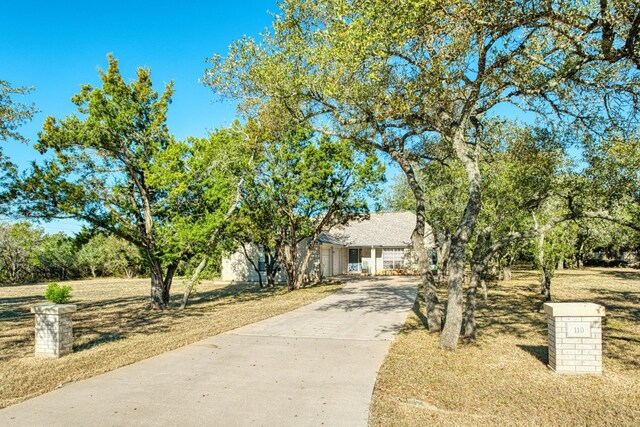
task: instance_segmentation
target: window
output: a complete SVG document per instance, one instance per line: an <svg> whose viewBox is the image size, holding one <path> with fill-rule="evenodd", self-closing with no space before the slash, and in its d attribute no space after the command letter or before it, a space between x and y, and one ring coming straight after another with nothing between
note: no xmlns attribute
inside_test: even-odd
<svg viewBox="0 0 640 427"><path fill-rule="evenodd" d="M266 265L264 253L261 251L259 251L258 264L258 270L261 272L265 272L266 270Z"/></svg>
<svg viewBox="0 0 640 427"><path fill-rule="evenodd" d="M382 253L383 263L383 269L394 269L403 268L404 264L404 249L400 248L395 248L393 249L383 249Z"/></svg>

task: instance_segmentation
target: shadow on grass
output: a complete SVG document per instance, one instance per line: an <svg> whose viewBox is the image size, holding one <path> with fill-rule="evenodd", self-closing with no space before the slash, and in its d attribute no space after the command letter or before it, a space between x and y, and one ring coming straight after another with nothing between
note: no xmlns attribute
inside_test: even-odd
<svg viewBox="0 0 640 427"><path fill-rule="evenodd" d="M580 287L581 294L580 301L597 303L605 306L607 315L604 319L604 333L603 344L604 356L620 364L626 369L640 369L637 347L640 342L636 328L640 319L640 287L633 281L640 281L640 274L634 271L594 269L582 271L570 270L565 277L554 279L554 300L558 302L575 300L571 290L581 282L581 278L588 276L591 280L609 275L615 276L618 281L597 286L589 285ZM484 337L495 338L505 334L523 339L525 343L517 346L536 357L543 363L547 363L547 346L537 344L547 341L547 320L543 310L544 303L537 291L538 286L535 274L516 282L506 283L490 283L488 301L478 300L477 311L478 333Z"/></svg>
<svg viewBox="0 0 640 427"><path fill-rule="evenodd" d="M114 333L99 333L97 337L86 342L73 346L73 351L76 352L87 350L98 345L118 341L126 338L126 334Z"/></svg>
<svg viewBox="0 0 640 427"><path fill-rule="evenodd" d="M536 358L542 363L546 366L548 363L548 346L538 345L516 345L521 349L527 352L532 355Z"/></svg>
<svg viewBox="0 0 640 427"><path fill-rule="evenodd" d="M420 292L416 299L414 304L412 308L412 311L416 316L421 324L416 324L410 329L416 329L420 326L421 327L428 330L428 318L424 314L421 309L421 301L423 298L422 292Z"/></svg>
<svg viewBox="0 0 640 427"><path fill-rule="evenodd" d="M636 270L599 270L600 274L607 276L612 276L619 279L628 280L633 280L640 281L640 272Z"/></svg>
<svg viewBox="0 0 640 427"><path fill-rule="evenodd" d="M256 285L231 285L193 293L186 310L177 309L182 299L182 293L177 293L170 298L173 309L164 311L150 310L149 295L126 296L97 300L77 300L72 302L78 306L78 310L73 316L74 325L75 351L83 351L107 343L123 339L129 335L141 333L148 334L167 331L174 325L189 317L201 317L218 308L228 305L259 300L286 292L282 287L270 289L261 289ZM32 304L45 301L41 295L20 296L0 298L0 347L1 359L6 360L32 352L33 338L33 317L29 309ZM327 292L333 290L327 285Z"/></svg>
<svg viewBox="0 0 640 427"><path fill-rule="evenodd" d="M44 300L42 296L22 296L18 297L0 298L0 321L15 321L27 318L32 316L29 307L37 302L43 302Z"/></svg>
<svg viewBox="0 0 640 427"><path fill-rule="evenodd" d="M93 337L87 342L75 347L76 351L86 350L95 346L123 339L128 335L138 333L151 334L165 332L185 318L201 317L214 310L228 305L259 300L283 292L282 288L268 289L261 289L256 285L249 285L240 284L226 286L211 290L197 292L192 294L186 309L182 310L178 308L182 300L182 294L176 294L171 297L171 309L163 311L152 310L148 296L137 296L117 298L86 303L78 302L78 310L74 316L74 335L78 341L84 337Z"/></svg>
<svg viewBox="0 0 640 427"><path fill-rule="evenodd" d="M171 309L163 311L150 310L149 296L126 297L99 301L86 304L78 304L78 310L74 316L74 333L78 338L85 337L94 337L87 342L75 347L76 351L82 351L102 344L125 339L128 335L140 333L149 334L165 332L186 318L196 318L205 316L215 310L231 305L256 301L287 293L286 287L279 286L274 288L261 288L256 284L234 284L204 291L197 291L192 294L185 309L178 309L183 297L182 293L175 293L171 298ZM326 288L325 292L329 293L334 291L333 283L324 282L304 288Z"/></svg>

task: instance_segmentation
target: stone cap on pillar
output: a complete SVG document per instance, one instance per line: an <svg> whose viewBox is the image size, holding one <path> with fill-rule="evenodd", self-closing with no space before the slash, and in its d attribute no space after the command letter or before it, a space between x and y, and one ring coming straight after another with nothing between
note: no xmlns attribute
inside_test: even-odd
<svg viewBox="0 0 640 427"><path fill-rule="evenodd" d="M594 303L586 303L572 302L570 303L544 303L544 310L547 315L554 317L605 317L605 307Z"/></svg>
<svg viewBox="0 0 640 427"><path fill-rule="evenodd" d="M40 303L42 304L37 304L31 307L31 313L40 314L53 314L58 315L68 313L72 313L77 311L77 306L73 304L64 304L44 303Z"/></svg>

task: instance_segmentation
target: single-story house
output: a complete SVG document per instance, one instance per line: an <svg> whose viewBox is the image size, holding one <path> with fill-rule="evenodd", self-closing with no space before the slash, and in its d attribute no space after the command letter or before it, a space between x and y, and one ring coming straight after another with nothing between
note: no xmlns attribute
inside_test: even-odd
<svg viewBox="0 0 640 427"><path fill-rule="evenodd" d="M391 213L371 213L368 219L351 222L345 226L339 227L321 235L306 273L312 279L347 274L363 274L376 275L396 271L414 272L416 268L416 260L411 249L411 236L417 220L413 212L393 212ZM243 250L238 251L222 259L222 280L226 282L253 282L258 280L258 276L253 265L246 257ZM259 269L264 271L264 259L257 247L249 247L246 252ZM431 233L427 232L427 244L433 247ZM281 272L277 279L283 281L284 277Z"/></svg>

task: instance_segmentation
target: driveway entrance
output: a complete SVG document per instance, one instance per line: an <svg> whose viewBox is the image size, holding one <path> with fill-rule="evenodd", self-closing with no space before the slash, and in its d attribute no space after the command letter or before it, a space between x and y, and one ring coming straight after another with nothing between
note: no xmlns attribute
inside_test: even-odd
<svg viewBox="0 0 640 427"><path fill-rule="evenodd" d="M0 425L5 426L255 426L366 426L370 401L377 373L392 341L414 303L417 285L415 278L391 277L342 277L349 282L344 289L324 299L285 314L234 330L92 378L67 385L54 391L0 411Z"/></svg>

